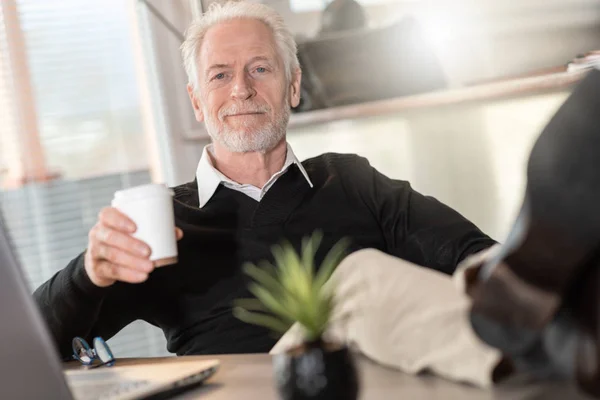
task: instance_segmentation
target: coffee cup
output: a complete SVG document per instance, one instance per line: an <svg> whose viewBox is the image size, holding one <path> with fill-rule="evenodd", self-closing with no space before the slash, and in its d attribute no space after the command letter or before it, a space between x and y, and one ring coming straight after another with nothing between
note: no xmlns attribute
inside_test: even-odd
<svg viewBox="0 0 600 400"><path fill-rule="evenodd" d="M165 184L147 184L122 190L115 192L111 205L130 218L138 228L132 236L146 243L151 249L150 260L158 267L177 263L178 257L173 205L173 193Z"/></svg>

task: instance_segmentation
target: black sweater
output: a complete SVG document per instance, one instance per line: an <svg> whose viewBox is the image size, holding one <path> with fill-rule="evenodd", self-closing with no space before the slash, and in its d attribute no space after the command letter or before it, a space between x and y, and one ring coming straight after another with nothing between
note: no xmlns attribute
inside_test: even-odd
<svg viewBox="0 0 600 400"><path fill-rule="evenodd" d="M145 283L139 284L117 283L107 288L96 287L88 278L83 265L84 255L80 255L35 291L34 296L64 358L71 355L71 339L76 335L89 339L99 335L107 340L132 321L142 319L162 329L168 341L168 350L179 355L256 352L267 352L276 341L265 329L241 322L232 315L232 303L234 299L251 296L247 289L248 279L239 268L246 261L272 260L270 247L285 238L299 249L302 237L319 228L324 234L321 248L317 255L317 266L330 247L342 237L351 237L351 251L366 248L375 248L421 265L451 274L462 259L492 245L493 241L458 213L433 198L424 196L413 190L407 182L389 179L370 166L365 159L352 155L327 154L302 162L313 184L311 188L295 164L282 175L259 203L243 194L220 185L213 197L201 210L198 206L197 185L195 181L174 188L174 204L176 223L185 233L179 244L179 264L156 269Z"/></svg>

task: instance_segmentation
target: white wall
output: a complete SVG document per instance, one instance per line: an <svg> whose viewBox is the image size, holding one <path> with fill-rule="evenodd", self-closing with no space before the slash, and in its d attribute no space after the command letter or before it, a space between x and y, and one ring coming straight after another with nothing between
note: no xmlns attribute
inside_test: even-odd
<svg viewBox="0 0 600 400"><path fill-rule="evenodd" d="M193 180L198 161L204 144L208 141L202 125L195 121L192 109L186 89L187 79L183 66L179 49L182 41L169 31L149 10L142 2L138 2L136 15L140 23L140 30L144 47L146 77L152 104L151 117L153 139L158 155L156 161L160 170L156 175L160 180L172 186ZM189 0L172 0L168 1L148 0L168 21L182 33L185 31L192 19ZM189 140L190 137L204 137L204 140Z"/></svg>
<svg viewBox="0 0 600 400"><path fill-rule="evenodd" d="M385 25L405 16L414 16L420 20L429 36L452 85L457 86L470 82L519 73L564 64L578 53L600 48L600 0L529 0L509 1L487 0L432 0L426 1L398 1L383 5L365 7L371 26ZM287 1L268 2L282 14L293 31L300 35L311 37L317 34L320 24L320 12L293 14Z"/></svg>
<svg viewBox="0 0 600 400"><path fill-rule="evenodd" d="M564 64L578 53L593 49L600 49L600 0L530 0L512 1L480 0L422 1L398 2L392 4L368 7L367 12L372 26L388 23L405 15L419 15L432 39L451 86L461 86L470 82ZM186 79L180 59L179 43L153 16L146 13L154 51L150 56L150 62L155 63L154 92L157 99L156 118L162 119L162 130L157 133L165 179L170 184L178 184L192 179L203 146L208 141L201 126L195 123L185 88ZM268 2L282 14L295 33L311 37L318 31L320 20L319 12L293 14L286 0ZM169 20L183 32L192 18L188 0L172 0L168 1L150 0ZM203 140L190 141L189 136L201 136Z"/></svg>
<svg viewBox="0 0 600 400"><path fill-rule="evenodd" d="M354 153L366 157L373 166L389 177L409 181L414 188L424 194L433 196L460 212L496 240L503 241L520 206L525 187L525 170L531 147L548 120L565 100L569 91L556 92L491 101L417 110L366 118L358 118L289 129L288 140L301 160L327 152Z"/></svg>

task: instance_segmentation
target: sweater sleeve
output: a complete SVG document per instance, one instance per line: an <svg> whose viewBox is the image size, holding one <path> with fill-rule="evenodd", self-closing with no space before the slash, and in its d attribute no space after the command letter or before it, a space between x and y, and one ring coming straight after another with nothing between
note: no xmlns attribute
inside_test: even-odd
<svg viewBox="0 0 600 400"><path fill-rule="evenodd" d="M407 181L392 179L382 174L370 165L366 159L358 158L360 173L356 174L362 182L360 196L377 218L385 241L386 252L414 263L434 269L447 274L452 274L460 262L468 256L494 245L494 241L458 212L432 197L423 195L413 189Z"/></svg>
<svg viewBox="0 0 600 400"><path fill-rule="evenodd" d="M76 336L83 337L91 345L91 340L97 336L101 336L104 340L108 340L129 323L141 317L138 297L132 290L133 286L118 282L108 288L101 288L94 285L89 278L84 267L84 252L74 259L62 270L57 273L34 292L33 296L52 335L62 358L71 359L72 352L71 341Z"/></svg>

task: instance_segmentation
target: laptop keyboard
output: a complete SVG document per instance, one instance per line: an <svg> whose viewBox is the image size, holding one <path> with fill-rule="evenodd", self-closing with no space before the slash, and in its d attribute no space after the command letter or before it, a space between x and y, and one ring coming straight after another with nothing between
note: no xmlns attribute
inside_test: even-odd
<svg viewBox="0 0 600 400"><path fill-rule="evenodd" d="M132 380L124 381L120 380L116 381L88 382L84 385L72 387L75 400L107 400L115 398L116 396L123 395L131 391L136 390L148 385L150 382L146 380Z"/></svg>

